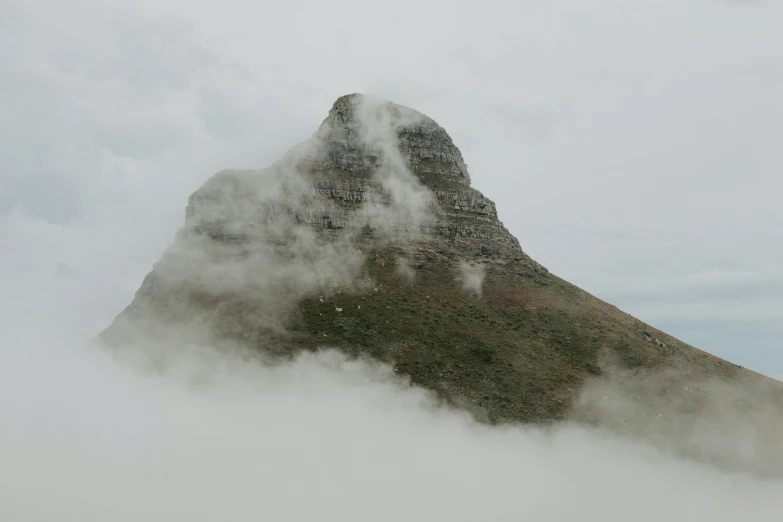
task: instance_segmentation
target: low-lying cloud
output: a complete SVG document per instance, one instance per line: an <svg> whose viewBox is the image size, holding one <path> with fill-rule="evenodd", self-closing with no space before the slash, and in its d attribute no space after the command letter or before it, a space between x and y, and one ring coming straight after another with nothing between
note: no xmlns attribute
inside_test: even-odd
<svg viewBox="0 0 783 522"><path fill-rule="evenodd" d="M631 369L603 360L602 375L591 379L581 389L580 397L572 411L572 418L599 425L629 439L637 439L678 456L702 463L707 463L725 470L749 472L756 476L783 479L783 396L776 382L760 379L754 382L748 375L739 383L714 377L700 381L687 375L675 388L666 377L666 369Z"/></svg>
<svg viewBox="0 0 783 522"><path fill-rule="evenodd" d="M6 338L22 356L0 367L0 462L0 519L17 521L58 520L168 521L231 520L550 520L692 520L697 521L778 520L783 483L701 465L595 430L566 426L546 431L534 428L494 428L476 424L465 414L440 407L427 392L410 386L387 366L348 359L334 350L302 355L288 363L269 365L257 359L203 347L170 353L162 372L149 372L140 358L115 360L102 351L59 346L23 337Z"/></svg>
<svg viewBox="0 0 783 522"><path fill-rule="evenodd" d="M459 264L459 269L458 280L461 285L463 290L467 292L472 293L480 297L482 294L484 281L486 273L485 268L483 265L473 262L464 261Z"/></svg>

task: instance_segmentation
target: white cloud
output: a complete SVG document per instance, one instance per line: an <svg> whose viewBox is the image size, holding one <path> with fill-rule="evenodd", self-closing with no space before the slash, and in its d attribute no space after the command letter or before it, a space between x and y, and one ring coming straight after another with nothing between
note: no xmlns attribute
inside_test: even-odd
<svg viewBox="0 0 783 522"><path fill-rule="evenodd" d="M5 331L3 345L10 343L22 354L0 368L0 457L4 463L0 476L3 495L0 513L5 520L197 520L270 518L280 520L477 520L516 520L526 517L538 520L651 520L688 518L695 521L776 520L783 483L684 462L641 445L583 429L563 428L548 432L532 429L501 429L478 426L461 414L438 409L423 391L406 387L389 369L346 360L335 353L305 356L283 366L267 367L208 351L173 359L166 375L139 374L101 354L49 343L57 335L11 337Z"/></svg>
<svg viewBox="0 0 783 522"><path fill-rule="evenodd" d="M462 261L459 265L459 271L458 278L464 291L467 292L472 293L479 297L482 295L484 279L486 275L484 265Z"/></svg>

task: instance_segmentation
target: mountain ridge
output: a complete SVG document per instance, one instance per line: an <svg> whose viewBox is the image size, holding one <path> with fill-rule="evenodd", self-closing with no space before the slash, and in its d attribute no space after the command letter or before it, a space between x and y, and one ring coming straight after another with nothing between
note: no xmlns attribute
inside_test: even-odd
<svg viewBox="0 0 783 522"><path fill-rule="evenodd" d="M730 383L740 400L752 400L759 385L770 392L777 408L783 404L782 384L697 349L637 319L560 278L528 256L499 219L495 203L471 186L471 178L458 147L434 120L412 109L355 93L338 98L315 134L265 170L231 169L220 171L189 197L185 223L175 241L145 279L133 301L99 337L106 345L229 342L282 357L326 346L394 365L396 372L483 421L493 423L574 421L604 423L602 410L584 396L587 386L610 375L621 376L627 392L676 403L685 412L711 400L711 382Z"/></svg>

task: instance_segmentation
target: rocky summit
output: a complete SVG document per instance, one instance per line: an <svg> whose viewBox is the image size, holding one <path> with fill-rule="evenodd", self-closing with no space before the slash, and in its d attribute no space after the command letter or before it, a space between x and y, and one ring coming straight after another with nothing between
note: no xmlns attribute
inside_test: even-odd
<svg viewBox="0 0 783 522"><path fill-rule="evenodd" d="M162 352L190 344L230 346L283 358L305 351L335 348L347 354L386 362L411 383L431 390L442 400L489 423L574 421L604 424L610 428L648 434L684 428L703 409L731 403L737 411L772 403L780 415L781 385L686 344L638 320L557 277L527 255L498 218L495 204L471 186L471 178L461 152L441 125L413 109L355 93L337 99L315 135L263 170L225 170L217 173L189 198L184 228L146 278L133 301L99 337L108 347L143 346ZM675 413L687 422L674 423Z"/></svg>

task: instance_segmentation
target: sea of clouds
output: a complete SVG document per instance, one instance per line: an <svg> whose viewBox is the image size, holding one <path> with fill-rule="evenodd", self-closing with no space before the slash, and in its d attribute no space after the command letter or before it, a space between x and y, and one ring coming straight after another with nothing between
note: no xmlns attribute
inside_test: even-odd
<svg viewBox="0 0 783 522"><path fill-rule="evenodd" d="M696 463L598 430L565 426L545 430L532 427L501 428L478 425L464 414L441 407L426 392L409 386L388 367L346 358L332 349L302 356L289 363L273 365L206 347L195 347L172 354L165 365L152 368L139 354L116 358L94 348L60 344L56 320L40 317L3 332L2 346L15 352L0 368L0 517L8 521L166 520L478 520L691 520L696 521L779 520L783 481Z"/></svg>

